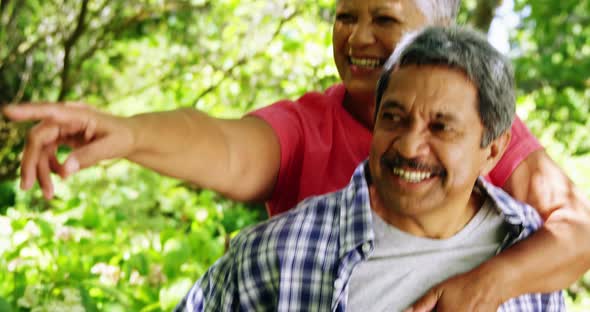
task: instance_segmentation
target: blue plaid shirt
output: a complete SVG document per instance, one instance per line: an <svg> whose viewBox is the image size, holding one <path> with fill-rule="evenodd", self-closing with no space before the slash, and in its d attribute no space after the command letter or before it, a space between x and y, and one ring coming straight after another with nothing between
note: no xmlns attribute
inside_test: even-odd
<svg viewBox="0 0 590 312"><path fill-rule="evenodd" d="M356 265L368 258L373 248L374 236L364 162L356 169L349 185L339 191L326 195L308 198L292 210L251 228L243 230L232 242L230 250L211 267L195 284L177 307L177 311L346 311L348 283L352 272ZM509 195L480 178L476 185L490 196L509 225L509 234L499 250L504 249L528 236L542 225L542 220L534 209L513 199ZM528 294L506 301L498 311L565 311L565 307L562 292Z"/></svg>

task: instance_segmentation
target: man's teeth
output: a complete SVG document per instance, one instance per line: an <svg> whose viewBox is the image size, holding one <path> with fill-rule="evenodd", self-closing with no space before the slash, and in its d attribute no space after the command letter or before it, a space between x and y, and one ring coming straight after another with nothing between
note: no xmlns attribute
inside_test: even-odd
<svg viewBox="0 0 590 312"><path fill-rule="evenodd" d="M351 62L353 65L371 68L375 69L380 67L381 63L379 59L370 59L352 58L351 56Z"/></svg>
<svg viewBox="0 0 590 312"><path fill-rule="evenodd" d="M394 174L409 182L413 183L417 183L427 179L431 177L433 174L429 172L413 171L409 171L399 168L394 168L393 171Z"/></svg>

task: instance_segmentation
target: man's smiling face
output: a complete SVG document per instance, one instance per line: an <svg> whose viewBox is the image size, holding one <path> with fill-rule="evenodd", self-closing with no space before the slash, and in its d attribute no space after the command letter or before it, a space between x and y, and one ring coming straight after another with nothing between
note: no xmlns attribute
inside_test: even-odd
<svg viewBox="0 0 590 312"><path fill-rule="evenodd" d="M482 135L484 130L478 111L478 93L476 87L462 71L443 66L431 65L407 65L393 72L388 85L383 95L375 126L370 156L370 167L373 182L383 206L395 215L413 217L435 213L437 209L459 205L465 206L471 195L474 183L480 174L484 174L489 165L489 147L481 148Z"/></svg>

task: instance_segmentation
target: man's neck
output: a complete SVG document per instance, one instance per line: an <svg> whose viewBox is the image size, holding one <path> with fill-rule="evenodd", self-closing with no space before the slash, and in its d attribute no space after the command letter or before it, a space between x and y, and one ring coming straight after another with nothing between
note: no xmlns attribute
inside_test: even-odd
<svg viewBox="0 0 590 312"><path fill-rule="evenodd" d="M394 207L385 207L382 202L374 186L370 186L370 191L371 209L387 223L399 229L400 230L419 237L425 237L435 239L445 239L451 237L464 228L482 206L484 201L484 197L473 191L469 197L465 200L459 200L440 208L430 212L418 215L408 215L400 214Z"/></svg>

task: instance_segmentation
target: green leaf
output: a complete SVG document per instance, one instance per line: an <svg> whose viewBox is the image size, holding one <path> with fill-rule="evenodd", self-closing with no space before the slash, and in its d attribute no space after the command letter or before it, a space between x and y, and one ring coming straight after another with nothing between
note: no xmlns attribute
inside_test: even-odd
<svg viewBox="0 0 590 312"><path fill-rule="evenodd" d="M187 243L186 239L173 238L168 240L164 246L164 272L168 278L174 278L178 275L181 265L188 261L191 257L191 246Z"/></svg>
<svg viewBox="0 0 590 312"><path fill-rule="evenodd" d="M10 181L6 181L4 182L0 182L0 215L4 215L6 212L7 208L11 207L15 205L16 195L16 193L14 187L14 182Z"/></svg>
<svg viewBox="0 0 590 312"><path fill-rule="evenodd" d="M166 286L161 289L159 296L160 306L162 310L170 310L174 308L182 299L190 289L194 283L191 279L185 278L181 278Z"/></svg>
<svg viewBox="0 0 590 312"><path fill-rule="evenodd" d="M0 297L0 311L5 312L12 312L13 310L10 304L4 298Z"/></svg>
<svg viewBox="0 0 590 312"><path fill-rule="evenodd" d="M128 261L129 266L134 269L138 271L141 275L147 275L149 272L149 262L148 258L145 253L141 252L131 256Z"/></svg>
<svg viewBox="0 0 590 312"><path fill-rule="evenodd" d="M98 310L96 304L93 299L88 292L85 287L81 286L79 286L80 295L82 300L82 303L86 311L87 312L97 312Z"/></svg>
<svg viewBox="0 0 590 312"><path fill-rule="evenodd" d="M41 233L42 236L46 238L52 239L54 234L53 227L50 223L46 221L41 218L37 218L35 221L38 226L39 226Z"/></svg>
<svg viewBox="0 0 590 312"><path fill-rule="evenodd" d="M80 220L83 226L89 228L96 228L100 225L101 221L101 217L98 212L94 205L88 205L84 210L81 220Z"/></svg>

